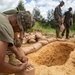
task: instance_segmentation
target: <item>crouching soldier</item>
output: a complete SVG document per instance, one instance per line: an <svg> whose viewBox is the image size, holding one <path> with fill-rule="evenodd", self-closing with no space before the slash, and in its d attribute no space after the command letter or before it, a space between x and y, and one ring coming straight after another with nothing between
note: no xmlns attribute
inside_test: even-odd
<svg viewBox="0 0 75 75"><path fill-rule="evenodd" d="M22 56L18 50L17 45L18 44L14 44L14 39L15 41L14 34L14 33L19 32L20 34L20 39L19 37L20 40L18 41L21 41L21 43L18 45L21 46L23 37L24 33L24 31L28 30L27 29L32 27L34 25L31 24L32 20L31 19L31 15L29 12L30 15L29 16L27 15L28 13L26 15L26 12L22 13L24 12L19 12L17 13L9 15L1 14L0 15L0 73L10 73L8 74L12 73L16 73L21 71L25 69L26 69L27 64L28 62L28 58L23 56L23 54ZM5 56L8 49L14 53L16 55L17 59L18 59L23 63L20 65L15 66L9 63L5 62ZM27 18L28 16L29 18L28 19L30 20L27 20Z"/></svg>

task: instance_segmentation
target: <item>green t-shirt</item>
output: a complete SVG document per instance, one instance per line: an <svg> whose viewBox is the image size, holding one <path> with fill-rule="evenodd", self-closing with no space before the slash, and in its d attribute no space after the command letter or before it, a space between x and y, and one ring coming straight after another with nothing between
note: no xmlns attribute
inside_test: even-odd
<svg viewBox="0 0 75 75"><path fill-rule="evenodd" d="M71 13L68 11L64 13L65 19L64 18L64 23L70 23L70 19L73 17Z"/></svg>
<svg viewBox="0 0 75 75"><path fill-rule="evenodd" d="M9 22L9 21L6 15L5 14L1 14L0 12L0 41L8 42L9 43L14 44L14 34L13 29L10 23Z"/></svg>

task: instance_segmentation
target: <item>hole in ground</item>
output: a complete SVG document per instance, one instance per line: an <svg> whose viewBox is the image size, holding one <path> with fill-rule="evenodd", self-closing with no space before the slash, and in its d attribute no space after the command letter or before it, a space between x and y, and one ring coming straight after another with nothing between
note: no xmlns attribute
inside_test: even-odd
<svg viewBox="0 0 75 75"><path fill-rule="evenodd" d="M74 45L72 43L64 42L54 42L52 43L51 43L43 47L37 52L30 55L29 56L31 59L33 61L39 65L44 65L48 66L48 67L57 65L61 65L65 64L69 57L69 54L72 53L70 52L74 50Z"/></svg>

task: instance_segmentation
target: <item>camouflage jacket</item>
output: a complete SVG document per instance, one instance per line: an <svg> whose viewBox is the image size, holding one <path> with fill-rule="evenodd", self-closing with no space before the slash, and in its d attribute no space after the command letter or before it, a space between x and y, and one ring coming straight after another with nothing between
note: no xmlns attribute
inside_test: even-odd
<svg viewBox="0 0 75 75"><path fill-rule="evenodd" d="M58 5L55 9L54 13L54 17L55 21L58 21L59 17L61 20L62 16L61 9Z"/></svg>

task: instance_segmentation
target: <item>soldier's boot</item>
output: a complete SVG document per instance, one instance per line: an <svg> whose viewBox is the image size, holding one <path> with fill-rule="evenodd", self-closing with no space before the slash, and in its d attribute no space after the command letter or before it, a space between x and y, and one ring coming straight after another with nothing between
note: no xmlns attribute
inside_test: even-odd
<svg viewBox="0 0 75 75"><path fill-rule="evenodd" d="M61 35L63 38L65 31L65 29L64 29Z"/></svg>

